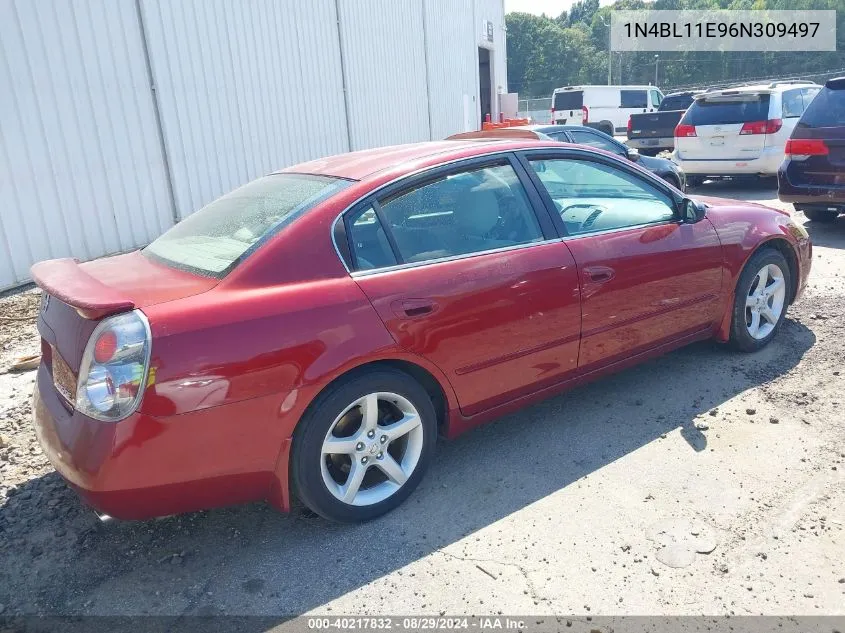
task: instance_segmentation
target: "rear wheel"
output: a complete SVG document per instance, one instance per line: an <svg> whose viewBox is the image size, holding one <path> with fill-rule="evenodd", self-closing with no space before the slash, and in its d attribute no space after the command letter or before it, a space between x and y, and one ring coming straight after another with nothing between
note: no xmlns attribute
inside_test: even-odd
<svg viewBox="0 0 845 633"><path fill-rule="evenodd" d="M608 135L612 137L614 136L614 127L611 123L607 122L603 122L598 125L598 129Z"/></svg>
<svg viewBox="0 0 845 633"><path fill-rule="evenodd" d="M826 209L821 209L802 207L796 207L796 210L801 210L808 219L815 222L828 223L835 221L838 215L838 211L830 211Z"/></svg>
<svg viewBox="0 0 845 633"><path fill-rule="evenodd" d="M704 180L703 176L687 175L686 179L688 187L697 187L703 184Z"/></svg>
<svg viewBox="0 0 845 633"><path fill-rule="evenodd" d="M733 346L739 350L749 352L759 350L770 342L776 334L785 316L788 300L788 291L791 282L789 266L782 254L777 250L766 248L753 255L746 265L741 274L736 288L730 340Z"/></svg>
<svg viewBox="0 0 845 633"><path fill-rule="evenodd" d="M419 483L433 456L437 429L434 407L426 391L410 376L396 370L375 370L329 388L302 419L294 435L291 470L294 489L302 502L313 511L327 519L343 522L367 521L388 512L401 504Z"/></svg>

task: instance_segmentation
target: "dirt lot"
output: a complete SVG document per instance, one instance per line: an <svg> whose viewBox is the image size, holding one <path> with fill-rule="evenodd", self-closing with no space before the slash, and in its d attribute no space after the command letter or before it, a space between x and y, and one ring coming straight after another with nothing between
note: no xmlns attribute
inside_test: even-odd
<svg viewBox="0 0 845 633"><path fill-rule="evenodd" d="M762 352L745 356L711 343L699 344L515 414L440 447L436 461L419 490L398 511L365 526L334 526L299 510L285 517L261 504L143 522L100 523L48 466L31 431L30 402L34 371L0 376L0 614L260 614L272 617L309 611L330 614L573 614L582 618L596 614L845 614L845 319L845 217L832 226L807 224L816 246L810 288L790 312L778 339ZM38 350L33 320L38 298L30 292L0 299L0 369L18 354ZM778 204L771 188L716 182L696 192Z"/></svg>

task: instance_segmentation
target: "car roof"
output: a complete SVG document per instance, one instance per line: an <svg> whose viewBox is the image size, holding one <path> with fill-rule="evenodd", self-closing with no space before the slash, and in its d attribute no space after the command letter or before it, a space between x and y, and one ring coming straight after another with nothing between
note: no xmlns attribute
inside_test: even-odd
<svg viewBox="0 0 845 633"><path fill-rule="evenodd" d="M508 138L480 137L476 139L436 141L381 147L331 156L294 165L281 170L275 173L303 173L338 177L353 180L361 180L379 172L406 164L437 157L443 162L489 153L492 145L504 151L535 147L539 144L558 146L557 142L522 138Z"/></svg>
<svg viewBox="0 0 845 633"><path fill-rule="evenodd" d="M741 86L727 87L709 90L696 95L695 99L706 97L749 93L770 94L801 87L812 88L820 85L810 82L797 81L795 82L778 82L755 84Z"/></svg>

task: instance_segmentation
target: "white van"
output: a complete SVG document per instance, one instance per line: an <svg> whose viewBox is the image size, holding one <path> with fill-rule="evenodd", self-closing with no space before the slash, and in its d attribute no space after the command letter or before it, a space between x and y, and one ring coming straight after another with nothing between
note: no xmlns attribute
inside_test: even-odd
<svg viewBox="0 0 845 633"><path fill-rule="evenodd" d="M555 89L552 96L551 120L552 124L585 125L598 129L612 136L617 133L626 133L628 120L631 114L656 111L664 95L656 86L645 85L611 86L593 85L591 86L571 86Z"/></svg>

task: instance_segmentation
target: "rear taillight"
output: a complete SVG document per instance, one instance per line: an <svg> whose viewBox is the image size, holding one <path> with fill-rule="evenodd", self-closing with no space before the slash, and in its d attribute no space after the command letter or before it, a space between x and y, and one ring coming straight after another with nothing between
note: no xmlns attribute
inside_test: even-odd
<svg viewBox="0 0 845 633"><path fill-rule="evenodd" d="M585 124L589 122L589 111L587 106L582 106L582 116L583 114L582 123L584 123Z"/></svg>
<svg viewBox="0 0 845 633"><path fill-rule="evenodd" d="M555 109L551 108L550 113L551 111L551 120L553 124L554 122Z"/></svg>
<svg viewBox="0 0 845 633"><path fill-rule="evenodd" d="M793 159L802 160L812 156L829 155L829 149L824 141L820 139L788 139L786 143L785 150L786 156Z"/></svg>
<svg viewBox="0 0 845 633"><path fill-rule="evenodd" d="M782 127L782 119L769 119L771 120L749 122L745 123L740 131L740 135L770 134L778 132Z"/></svg>
<svg viewBox="0 0 845 633"><path fill-rule="evenodd" d="M629 118L627 124L627 134L630 136L632 129L632 117L629 116Z"/></svg>
<svg viewBox="0 0 845 633"><path fill-rule="evenodd" d="M82 414L103 421L116 422L128 416L137 409L144 391L148 373L151 344L151 336L148 322L142 312L136 310L104 319L98 324L91 336L84 352L80 368L75 407Z"/></svg>
<svg viewBox="0 0 845 633"><path fill-rule="evenodd" d="M697 137L695 126L686 124L679 123L676 127L674 133L674 137Z"/></svg>

